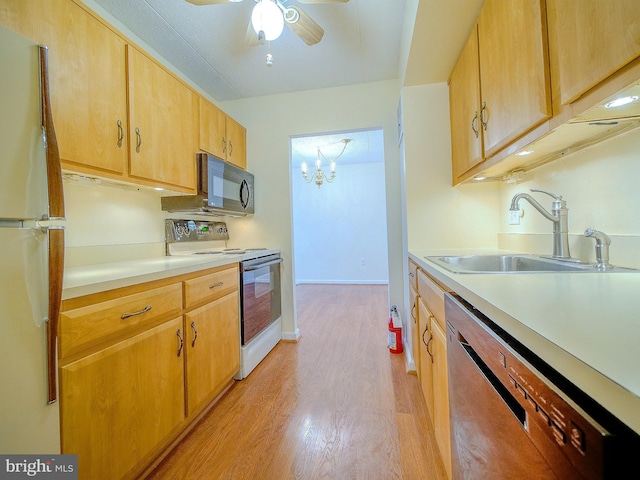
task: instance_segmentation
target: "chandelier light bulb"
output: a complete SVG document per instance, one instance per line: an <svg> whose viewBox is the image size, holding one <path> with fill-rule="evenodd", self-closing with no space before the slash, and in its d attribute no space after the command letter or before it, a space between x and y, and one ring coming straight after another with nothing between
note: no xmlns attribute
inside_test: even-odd
<svg viewBox="0 0 640 480"><path fill-rule="evenodd" d="M260 31L264 32L266 41L271 41L277 39L282 33L284 26L284 20L283 15L280 9L273 0L260 0L254 7L252 12L251 19L252 27L259 36Z"/></svg>

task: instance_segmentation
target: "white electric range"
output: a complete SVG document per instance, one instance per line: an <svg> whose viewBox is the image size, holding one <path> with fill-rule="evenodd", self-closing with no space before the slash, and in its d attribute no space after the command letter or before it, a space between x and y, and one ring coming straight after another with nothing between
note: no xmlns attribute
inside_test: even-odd
<svg viewBox="0 0 640 480"><path fill-rule="evenodd" d="M240 294L241 368L235 378L244 379L256 367L281 339L281 301L280 272L282 259L278 250L263 248L227 248L229 237L226 223L204 220L183 220L167 219L165 227L166 235L166 255L237 255L240 268Z"/></svg>

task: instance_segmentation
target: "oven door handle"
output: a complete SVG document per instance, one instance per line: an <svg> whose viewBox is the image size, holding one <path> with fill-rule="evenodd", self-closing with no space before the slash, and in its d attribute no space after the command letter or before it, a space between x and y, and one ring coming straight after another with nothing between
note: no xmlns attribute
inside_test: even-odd
<svg viewBox="0 0 640 480"><path fill-rule="evenodd" d="M243 271L247 272L248 271L253 271L262 268L270 266L284 262L282 258L280 258L275 260L255 265L245 266L243 266Z"/></svg>

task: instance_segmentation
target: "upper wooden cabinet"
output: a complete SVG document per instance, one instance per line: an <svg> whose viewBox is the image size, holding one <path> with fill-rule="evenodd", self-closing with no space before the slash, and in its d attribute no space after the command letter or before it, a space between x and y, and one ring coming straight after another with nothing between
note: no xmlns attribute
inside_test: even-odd
<svg viewBox="0 0 640 480"><path fill-rule="evenodd" d="M127 56L130 120L129 124L130 176L142 179L182 187L187 190L195 190L196 174L195 161L198 99L194 92L171 74L133 46L127 44Z"/></svg>
<svg viewBox="0 0 640 480"><path fill-rule="evenodd" d="M126 130L127 126L125 52L125 41L82 8L68 0L52 0L45 2L34 0L6 0L0 8L0 22L37 42L47 45L49 52L49 73L53 114L60 154L64 168L83 171L88 168L107 174L123 175L126 171L127 161Z"/></svg>
<svg viewBox="0 0 640 480"><path fill-rule="evenodd" d="M482 10L478 24L481 96L483 104L481 116L484 132L484 155L489 157L520 136L552 116L546 22L546 13L543 0L487 0Z"/></svg>
<svg viewBox="0 0 640 480"><path fill-rule="evenodd" d="M480 97L480 86L477 27L474 26L449 80L450 111L451 141L452 145L452 175L454 184L465 178L465 173L484 160L483 149L483 130L480 117L482 107Z"/></svg>
<svg viewBox="0 0 640 480"><path fill-rule="evenodd" d="M246 170L246 129L240 124L227 115L220 109L212 103L201 97L199 100L199 149L219 158L235 165Z"/></svg>
<svg viewBox="0 0 640 480"><path fill-rule="evenodd" d="M487 0L479 18L453 71L450 80L450 97L452 141L453 184L459 183L476 172L474 168L518 138L550 118L552 114L546 26L546 14L543 0L517 0L506 2L499 0Z"/></svg>
<svg viewBox="0 0 640 480"><path fill-rule="evenodd" d="M640 56L640 2L636 0L619 0L608 2L600 0L547 0L550 46L556 56L558 65L558 78L561 104L568 104Z"/></svg>

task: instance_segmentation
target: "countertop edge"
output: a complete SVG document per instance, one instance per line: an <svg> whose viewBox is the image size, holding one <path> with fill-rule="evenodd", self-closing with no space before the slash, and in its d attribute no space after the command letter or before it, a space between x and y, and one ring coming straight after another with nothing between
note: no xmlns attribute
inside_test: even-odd
<svg viewBox="0 0 640 480"><path fill-rule="evenodd" d="M456 280L456 276L461 274L451 273L424 259L424 255L409 252L407 256L436 280L458 294L528 348L539 356L553 368L601 405L631 429L640 435L640 417L637 412L640 411L640 398L630 391L536 332L513 317L493 305L489 299L484 298L461 284Z"/></svg>

